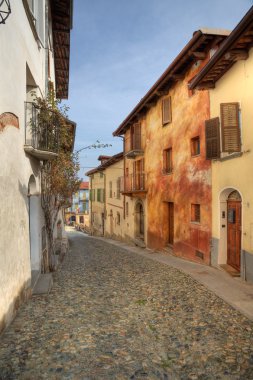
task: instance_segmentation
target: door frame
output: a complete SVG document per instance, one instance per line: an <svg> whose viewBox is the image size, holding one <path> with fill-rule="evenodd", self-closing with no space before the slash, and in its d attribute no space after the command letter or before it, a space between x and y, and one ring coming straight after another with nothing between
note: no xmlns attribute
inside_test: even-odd
<svg viewBox="0 0 253 380"><path fill-rule="evenodd" d="M243 197L241 191L234 187L229 187L227 188L223 188L220 192L219 198L218 217L219 234L218 257L217 264L222 265L227 264L227 255L228 249L227 250L228 243L227 245L228 236L227 238L228 233L227 210L227 203L229 195L234 191L238 192L241 198L241 245L240 260L242 264L242 248L243 226ZM212 221L215 222L215 220Z"/></svg>

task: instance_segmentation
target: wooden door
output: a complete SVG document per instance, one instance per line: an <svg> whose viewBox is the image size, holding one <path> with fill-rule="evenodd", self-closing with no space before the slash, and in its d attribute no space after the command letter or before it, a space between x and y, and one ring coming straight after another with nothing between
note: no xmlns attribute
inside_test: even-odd
<svg viewBox="0 0 253 380"><path fill-rule="evenodd" d="M232 200L228 200L227 205L227 264L230 265L237 270L240 271L240 263L241 241L241 201Z"/></svg>
<svg viewBox="0 0 253 380"><path fill-rule="evenodd" d="M168 243L169 245L173 245L174 243L174 204L173 202L169 202L168 205Z"/></svg>

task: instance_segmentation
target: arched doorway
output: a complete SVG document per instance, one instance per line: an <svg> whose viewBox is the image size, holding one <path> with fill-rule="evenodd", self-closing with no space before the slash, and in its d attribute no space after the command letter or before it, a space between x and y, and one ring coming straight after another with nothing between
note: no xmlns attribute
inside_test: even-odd
<svg viewBox="0 0 253 380"><path fill-rule="evenodd" d="M136 238L140 239L144 241L144 209L143 205L141 201L138 201L135 206L135 234Z"/></svg>
<svg viewBox="0 0 253 380"><path fill-rule="evenodd" d="M231 188L227 188L222 191L220 195L220 212L221 216L220 225L220 237L219 260L219 264L231 267L239 274L241 265L241 247L242 225L242 198L238 190Z"/></svg>
<svg viewBox="0 0 253 380"><path fill-rule="evenodd" d="M30 253L31 271L40 271L41 264L40 255L40 250L39 227L39 223L40 219L39 210L39 203L38 194L36 190L36 182L35 177L31 174L28 184L28 195L29 217L29 231L30 249Z"/></svg>
<svg viewBox="0 0 253 380"><path fill-rule="evenodd" d="M228 197L227 204L227 264L240 271L241 242L241 197L239 193L235 190L230 193Z"/></svg>

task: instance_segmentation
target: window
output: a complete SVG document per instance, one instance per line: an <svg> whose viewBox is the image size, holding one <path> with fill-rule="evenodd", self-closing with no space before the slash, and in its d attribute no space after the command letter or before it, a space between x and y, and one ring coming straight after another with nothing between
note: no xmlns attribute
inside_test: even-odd
<svg viewBox="0 0 253 380"><path fill-rule="evenodd" d="M120 214L121 213L117 212L117 225L120 225Z"/></svg>
<svg viewBox="0 0 253 380"><path fill-rule="evenodd" d="M133 124L131 128L131 149L134 150L141 150L141 124L142 123L138 122L134 124Z"/></svg>
<svg viewBox="0 0 253 380"><path fill-rule="evenodd" d="M44 44L45 20L45 15L44 2L40 0L27 0L28 10L28 19L31 19L30 23L32 27L34 33L37 39L39 37L40 41Z"/></svg>
<svg viewBox="0 0 253 380"><path fill-rule="evenodd" d="M192 204L191 207L191 222L200 223L200 204Z"/></svg>
<svg viewBox="0 0 253 380"><path fill-rule="evenodd" d="M195 156L200 155L200 140L199 136L197 137L195 137L191 139L191 156Z"/></svg>
<svg viewBox="0 0 253 380"><path fill-rule="evenodd" d="M228 153L241 152L241 141L240 120L240 116L239 103L221 103L220 106L220 121L218 117L206 120L205 125L206 149L206 159L214 159L220 158L221 151L220 147L222 147L222 152ZM221 132L222 144L220 142L220 128Z"/></svg>
<svg viewBox="0 0 253 380"><path fill-rule="evenodd" d="M112 198L112 181L110 181L109 184L109 197Z"/></svg>
<svg viewBox="0 0 253 380"><path fill-rule="evenodd" d="M95 189L91 189L90 192L90 201L95 201Z"/></svg>
<svg viewBox="0 0 253 380"><path fill-rule="evenodd" d="M82 225L84 222L84 217L82 216L80 216L79 220Z"/></svg>
<svg viewBox="0 0 253 380"><path fill-rule="evenodd" d="M235 152L240 152L241 150L240 126L239 119L239 103L223 103L220 105L221 121L222 143L222 151L230 153Z"/></svg>
<svg viewBox="0 0 253 380"><path fill-rule="evenodd" d="M218 117L207 120L206 119L205 126L206 148L206 159L210 159L219 158L220 156L220 132L219 117Z"/></svg>
<svg viewBox="0 0 253 380"><path fill-rule="evenodd" d="M129 214L129 205L127 201L126 203L126 216L130 215Z"/></svg>
<svg viewBox="0 0 253 380"><path fill-rule="evenodd" d="M103 178L103 174L104 173L100 172L100 178Z"/></svg>
<svg viewBox="0 0 253 380"><path fill-rule="evenodd" d="M172 173L173 168L172 163L172 148L170 148L163 151L163 172L164 174L168 174Z"/></svg>
<svg viewBox="0 0 253 380"><path fill-rule="evenodd" d="M97 189L97 201L100 202L104 202L104 189Z"/></svg>
<svg viewBox="0 0 253 380"><path fill-rule="evenodd" d="M171 104L171 98L170 96L162 100L162 122L163 126L169 123L171 123L172 119Z"/></svg>
<svg viewBox="0 0 253 380"><path fill-rule="evenodd" d="M117 199L120 199L120 187L121 181L119 177L117 180Z"/></svg>

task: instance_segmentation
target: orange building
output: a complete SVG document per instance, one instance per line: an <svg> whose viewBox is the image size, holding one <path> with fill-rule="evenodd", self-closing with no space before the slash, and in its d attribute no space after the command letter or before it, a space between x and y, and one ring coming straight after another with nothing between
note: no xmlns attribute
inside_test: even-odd
<svg viewBox="0 0 253 380"><path fill-rule="evenodd" d="M148 248L159 249L170 247L176 255L208 264L210 263L211 217L211 163L206 160L205 149L205 120L209 118L209 95L208 90L201 92L188 91L188 83L206 64L229 32L212 30L199 30L193 34L193 37L158 80L112 135L117 136L124 136L124 187L122 192L125 197L125 206L130 203L133 210L130 214L132 227L131 239L142 241Z"/></svg>

